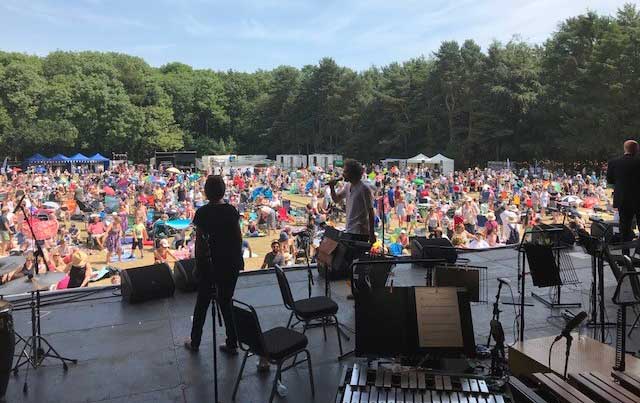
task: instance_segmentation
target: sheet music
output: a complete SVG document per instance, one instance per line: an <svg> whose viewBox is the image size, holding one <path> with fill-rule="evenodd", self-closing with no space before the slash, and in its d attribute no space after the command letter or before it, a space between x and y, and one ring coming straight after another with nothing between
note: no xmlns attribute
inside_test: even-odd
<svg viewBox="0 0 640 403"><path fill-rule="evenodd" d="M420 348L462 348L464 344L461 325L457 291L456 287L415 287L416 309L418 329L418 343Z"/></svg>

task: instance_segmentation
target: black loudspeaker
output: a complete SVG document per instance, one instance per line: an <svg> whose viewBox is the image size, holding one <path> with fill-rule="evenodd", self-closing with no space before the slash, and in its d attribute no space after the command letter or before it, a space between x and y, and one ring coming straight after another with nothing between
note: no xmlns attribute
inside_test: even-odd
<svg viewBox="0 0 640 403"><path fill-rule="evenodd" d="M194 275L195 263L195 258L180 260L175 263L173 272L174 280L176 288L182 291L187 292L191 292L196 291L197 287L197 282Z"/></svg>
<svg viewBox="0 0 640 403"><path fill-rule="evenodd" d="M417 237L412 237L410 245L412 259L441 259L450 264L456 263L458 257L458 253L449 240L445 238L438 238L428 239L421 236ZM423 263L422 265L426 267L431 267L435 266L435 263Z"/></svg>
<svg viewBox="0 0 640 403"><path fill-rule="evenodd" d="M175 286L172 274L169 266L165 263L123 270L121 272L121 292L123 300L132 303L141 302L154 299L172 297L175 291Z"/></svg>

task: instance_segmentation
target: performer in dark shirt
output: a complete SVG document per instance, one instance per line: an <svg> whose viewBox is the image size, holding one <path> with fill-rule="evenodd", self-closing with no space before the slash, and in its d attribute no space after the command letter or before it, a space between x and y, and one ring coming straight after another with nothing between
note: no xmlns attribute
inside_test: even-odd
<svg viewBox="0 0 640 403"><path fill-rule="evenodd" d="M637 141L632 140L627 140L624 144L624 153L623 157L609 161L607 171L607 181L609 185L614 185L613 202L613 207L618 209L620 232L624 242L632 241L634 235L632 226L634 216L638 222L640 218L640 160L637 154L639 149Z"/></svg>
<svg viewBox="0 0 640 403"><path fill-rule="evenodd" d="M239 213L233 206L224 202L225 184L222 176L208 176L205 186L205 195L210 202L197 210L193 222L196 228L196 242L195 247L198 287L197 301L194 310L191 339L185 342L185 347L192 351L198 351L208 308L211 301L212 292L216 291L216 299L224 320L227 336L226 343L220 346L221 351L232 354L237 354L237 339L232 319L232 300L239 272L245 267L242 255L242 240L239 222ZM215 321L215 311L213 315Z"/></svg>

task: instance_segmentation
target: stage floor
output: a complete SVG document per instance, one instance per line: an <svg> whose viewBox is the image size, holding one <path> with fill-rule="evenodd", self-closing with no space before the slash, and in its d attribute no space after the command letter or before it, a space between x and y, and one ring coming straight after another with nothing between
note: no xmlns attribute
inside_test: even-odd
<svg viewBox="0 0 640 403"><path fill-rule="evenodd" d="M194 355L183 348L183 342L189 335L195 294L184 294L177 291L174 298L131 305L121 302L119 297L57 305L43 308L42 330L48 339L62 355L78 359L65 374L59 362L48 359L43 367L28 372L29 392L23 395L24 370L11 377L6 400L10 402L213 402L212 340L210 317L207 323L200 352ZM337 362L338 348L334 329L328 328L328 340L324 342L321 328L307 330L317 391L314 399L310 394L307 369L305 363L283 374L283 382L288 388L287 402L328 402L333 401L342 367L354 363L355 357ZM517 253L513 250L496 250L465 255L473 264L488 267L489 303L472 305L476 344L486 343L498 277L510 278L513 288L517 283ZM243 276L238 281L235 298L254 306L264 329L286 325L289 314L283 306L275 275L270 272ZM265 375L255 372L256 357L249 359L236 401L245 403L267 401L275 369ZM549 309L537 302L525 310L526 339L557 334L565 323L561 318L551 318ZM563 289L562 299L582 301L582 309L588 311L591 280L590 258L578 248L570 254L581 282L577 287ZM220 401L231 402L231 392L243 356L228 357L220 354L219 369ZM340 304L339 319L353 329L354 315L352 302L346 299L347 289L344 281L332 282L332 296ZM307 297L307 271L290 271L288 275L295 298ZM509 344L514 338L514 308L501 304L503 324ZM13 312L16 329L23 336L30 334L30 317L28 311ZM611 300L615 281L607 266L605 270L607 302ZM640 329L629 338L628 350L634 351L640 346ZM313 295L324 294L324 281L314 272L315 283ZM424 270L413 270L417 284L423 281ZM352 349L355 337L351 334L351 341L342 343L346 351ZM615 319L615 307L608 303L608 318ZM94 296L109 297L114 290L104 290ZM218 327L218 343L224 340L224 329ZM609 342L615 338L615 332L612 328L608 335ZM582 332L592 335L593 331L585 327ZM502 297L510 295L508 289L503 289ZM540 289L539 293L548 295L548 289Z"/></svg>

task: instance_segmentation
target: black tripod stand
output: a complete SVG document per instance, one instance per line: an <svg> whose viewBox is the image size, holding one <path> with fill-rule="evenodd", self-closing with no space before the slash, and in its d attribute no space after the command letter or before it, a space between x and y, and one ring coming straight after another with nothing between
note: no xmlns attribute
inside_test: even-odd
<svg viewBox="0 0 640 403"><path fill-rule="evenodd" d="M218 396L218 371L217 348L216 318L216 312L217 314L217 318L220 322L220 326L222 326L222 320L219 308L217 302L217 290L215 286L214 286L211 293L212 324L213 352L213 359L214 381L214 403L220 403Z"/></svg>
<svg viewBox="0 0 640 403"><path fill-rule="evenodd" d="M17 374L20 367L28 364L35 369L41 366L44 359L49 358L60 360L62 362L64 371L68 370L67 362L77 363L77 359L72 359L61 356L54 348L41 334L41 318L40 309L41 305L40 294L40 290L31 291L30 305L31 313L32 335L25 341L25 345L21 352L18 360L13 370L14 374ZM28 388L28 373L29 367L27 367L27 373L25 377L25 381L23 387L23 392L27 394ZM47 347L46 351L43 347Z"/></svg>
<svg viewBox="0 0 640 403"><path fill-rule="evenodd" d="M40 290L37 283L38 265L38 257L41 257L46 267L50 267L49 266L41 246L36 237L30 220L23 205L24 198L26 197L26 193L18 204L17 208L21 210L24 216L32 237L36 246L36 250L34 254L35 265L33 271L28 276L34 283L36 290L31 292L30 304L31 312L32 334L25 342L25 346L21 352L18 361L13 369L14 374L17 374L20 367L29 364L35 369L41 366L44 358L52 358L62 361L64 371L68 370L67 362L77 363L77 359L72 359L61 356L45 338L41 334L41 320L40 309L41 305L40 296ZM28 389L28 371L29 367L27 367L27 372L22 392L27 393ZM48 349L45 351L42 345L46 345Z"/></svg>

